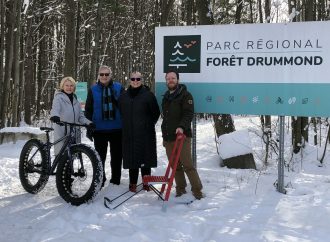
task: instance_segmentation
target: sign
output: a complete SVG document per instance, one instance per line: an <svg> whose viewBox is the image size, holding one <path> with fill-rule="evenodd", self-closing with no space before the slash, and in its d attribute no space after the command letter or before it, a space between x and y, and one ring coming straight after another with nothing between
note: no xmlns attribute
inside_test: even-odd
<svg viewBox="0 0 330 242"><path fill-rule="evenodd" d="M156 48L155 57L156 94L159 100L167 89L165 82L165 74L168 69L176 69L180 74L180 83L185 84L193 95L195 102L195 111L205 113L277 115L310 116L330 116L330 57L330 36L325 30L330 28L330 21L322 22L307 22L280 24L252 24L162 27L156 28Z"/></svg>
<svg viewBox="0 0 330 242"><path fill-rule="evenodd" d="M76 89L75 93L79 102L80 102L82 110L84 111L85 109L85 104L87 97L87 82L77 82L76 85Z"/></svg>

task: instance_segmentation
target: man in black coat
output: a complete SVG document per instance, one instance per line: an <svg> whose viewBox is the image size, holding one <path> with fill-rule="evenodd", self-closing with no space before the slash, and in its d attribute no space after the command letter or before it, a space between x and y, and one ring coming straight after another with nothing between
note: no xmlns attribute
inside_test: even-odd
<svg viewBox="0 0 330 242"><path fill-rule="evenodd" d="M123 169L129 169L129 175L130 183L129 188L131 192L136 192L136 186L140 167L142 176L151 174L151 167L157 167L157 162L156 139L155 125L160 115L160 111L155 96L147 87L142 84L142 76L140 72L132 72L130 78L130 85L126 92L122 94L119 100L119 107L122 117L122 122L123 126L122 130L123 134L122 138L123 160ZM147 184L144 189L149 191L149 187Z"/></svg>
<svg viewBox="0 0 330 242"><path fill-rule="evenodd" d="M192 138L191 123L193 118L194 110L193 97L187 90L186 86L179 83L179 73L173 70L166 72L166 83L168 90L164 95L162 102L163 116L163 121L161 126L162 130L163 142L168 158L169 158L173 150L177 132L178 133L184 133L186 136L181 153L175 176L176 186L176 196L178 197L186 193L186 185L185 172L191 184L191 191L196 199L200 199L203 197L202 190L202 184L196 169L193 165L191 153L191 136Z"/></svg>

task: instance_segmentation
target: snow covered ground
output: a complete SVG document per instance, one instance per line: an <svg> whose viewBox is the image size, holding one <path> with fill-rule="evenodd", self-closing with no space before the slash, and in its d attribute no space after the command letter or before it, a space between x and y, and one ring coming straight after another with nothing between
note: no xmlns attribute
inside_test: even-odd
<svg viewBox="0 0 330 242"><path fill-rule="evenodd" d="M273 156L268 167L263 167L261 160L263 156L263 147L260 137L256 136L258 118L245 117L235 117L235 125L237 130L248 128L257 165L259 171L229 169L219 166L219 158L217 154L212 125L209 121L199 121L197 128L197 142L198 170L202 180L206 197L189 205L177 204L179 200L191 199L191 193L180 199L171 198L166 212L161 212L162 204L153 192L142 192L115 210L109 210L103 206L103 196L113 196L128 188L128 172L124 169L121 186L107 185L100 193L94 203L75 207L64 202L58 194L53 176L49 181L44 190L36 195L27 194L20 185L18 174L18 158L24 141L20 141L15 144L0 144L0 242L15 241L89 241L238 241L295 241L299 242L316 241L329 241L330 193L329 157L326 157L324 167L319 167L317 148L312 146L306 148L300 159L295 159L294 172L285 171L286 195L277 192L273 184L277 179L277 170L276 157ZM161 144L160 124L157 125L159 167L153 170L153 174L163 174L167 164L164 149ZM107 162L106 172L109 178L109 166ZM82 142L90 143L85 137ZM290 144L290 138L286 138L286 142Z"/></svg>

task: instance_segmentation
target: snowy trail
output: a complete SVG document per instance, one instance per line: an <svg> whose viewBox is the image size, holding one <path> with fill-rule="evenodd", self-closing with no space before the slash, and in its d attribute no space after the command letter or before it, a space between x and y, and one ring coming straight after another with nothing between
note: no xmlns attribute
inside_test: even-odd
<svg viewBox="0 0 330 242"><path fill-rule="evenodd" d="M162 204L153 192L142 192L115 210L108 210L103 205L103 197L118 193L128 188L128 173L124 170L121 186L108 185L100 193L94 203L75 207L64 202L57 193L54 177L51 178L43 191L36 195L27 194L20 185L18 174L18 157L24 142L0 145L0 242L15 241L127 241L281 241L328 241L330 210L330 186L329 157L322 168L317 165L315 148L310 147L304 158L302 169L298 172L285 172L285 184L289 184L287 195L277 193L273 184L277 178L276 162L272 160L267 170L258 171L229 169L220 167L215 147L212 125L206 121L200 121L198 125L197 151L198 157L198 168L204 187L206 198L188 205L176 204L175 201L193 198L189 193L180 199L171 197L166 213L161 211ZM162 174L166 168L167 162L158 126L157 131L159 166L153 170L153 174ZM250 132L256 158L261 155L260 139ZM234 124L240 128L246 128L251 124L247 118L238 118Z"/></svg>

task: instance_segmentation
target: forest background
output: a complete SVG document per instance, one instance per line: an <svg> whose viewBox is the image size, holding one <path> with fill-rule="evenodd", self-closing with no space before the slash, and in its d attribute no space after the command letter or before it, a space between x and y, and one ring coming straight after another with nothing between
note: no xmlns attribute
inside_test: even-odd
<svg viewBox="0 0 330 242"><path fill-rule="evenodd" d="M137 70L143 73L145 84L154 89L155 51L155 27L162 26L179 26L209 24L282 23L286 22L313 21L324 21L330 19L330 1L323 0L171 0L27 0L0 0L0 76L0 128L18 126L23 123L29 125L35 125L42 120L48 119L54 92L63 76L72 76L78 81L88 82L89 86L97 80L97 70L100 65L108 65L112 68L115 80L122 82L126 87L129 74L132 70ZM308 132L310 124L314 127L314 146L318 143L320 135L317 128L321 124L328 124L328 118L291 117L291 123L293 152L298 153L309 137ZM213 114L214 125L217 136L234 131L235 127L231 115ZM270 116L260 116L266 149L265 163L267 162L268 152L272 145L272 121Z"/></svg>

